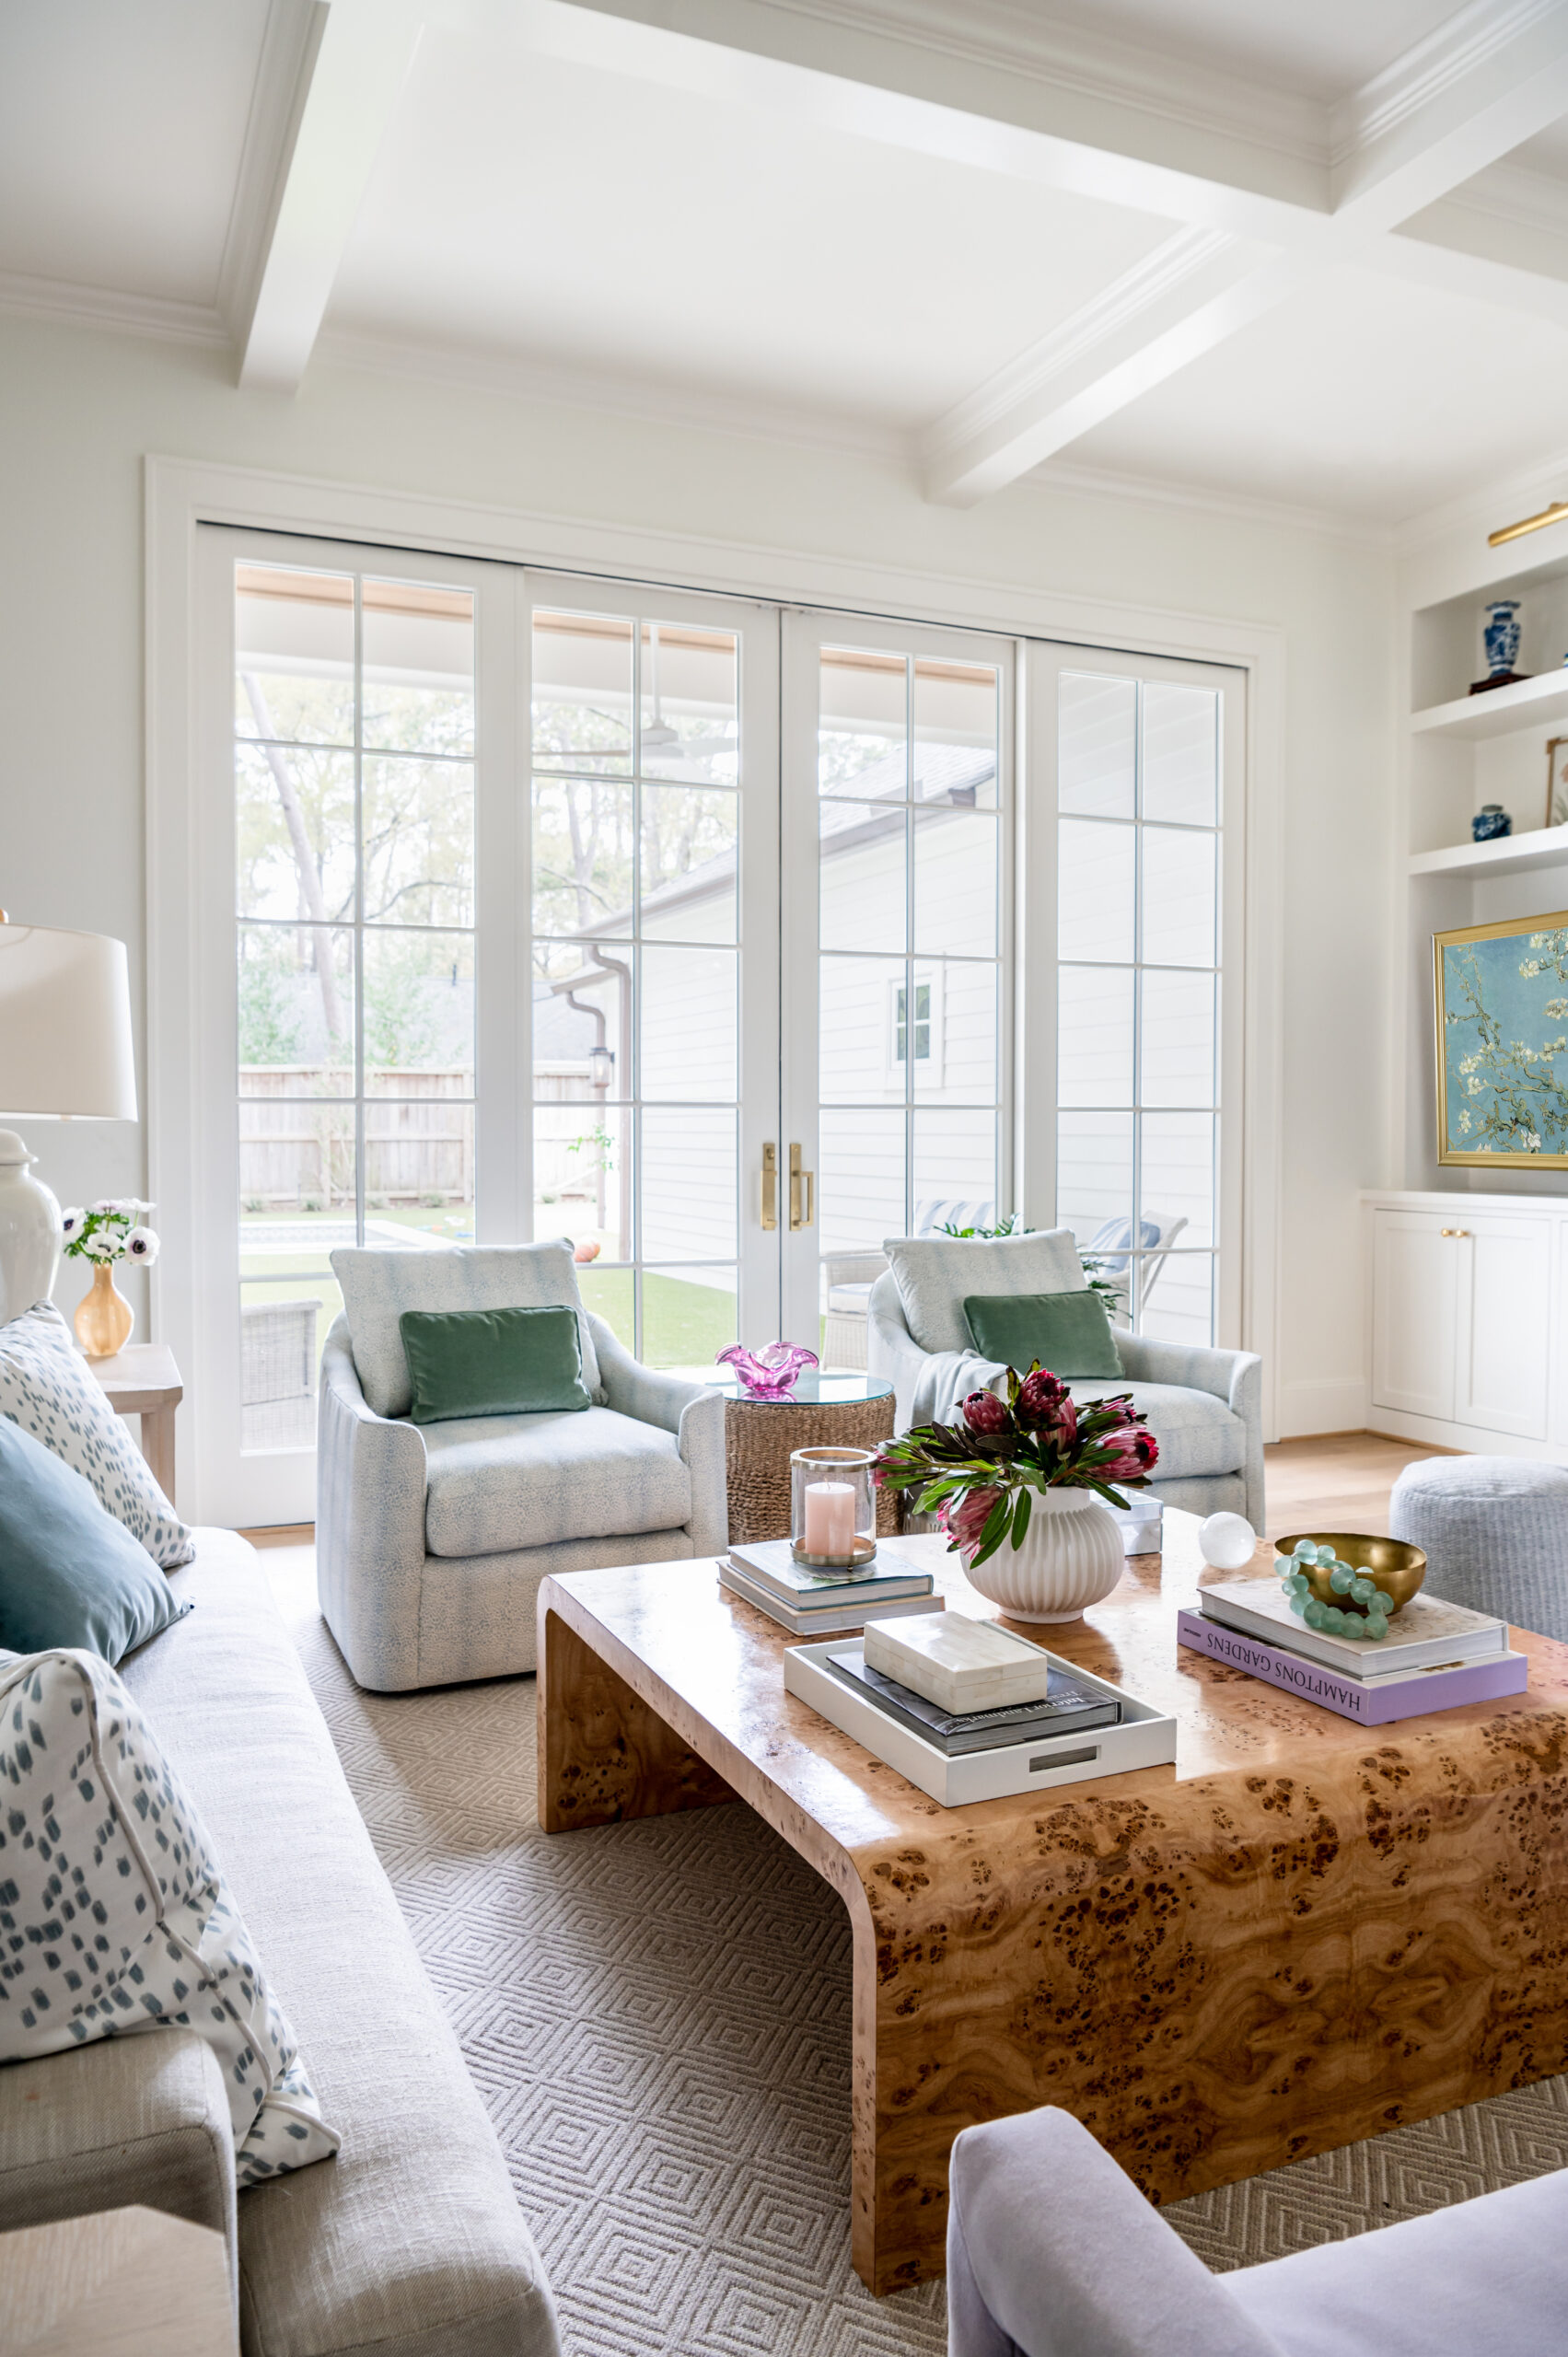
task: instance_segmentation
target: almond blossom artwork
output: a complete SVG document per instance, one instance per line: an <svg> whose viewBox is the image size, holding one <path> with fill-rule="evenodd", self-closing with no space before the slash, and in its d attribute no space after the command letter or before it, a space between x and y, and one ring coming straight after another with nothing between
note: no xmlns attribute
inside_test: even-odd
<svg viewBox="0 0 1568 2357"><path fill-rule="evenodd" d="M1521 920L1505 931L1436 937L1439 1032L1443 1066L1439 1078L1440 1161L1568 1162L1568 921L1567 917L1543 927L1540 918Z"/></svg>

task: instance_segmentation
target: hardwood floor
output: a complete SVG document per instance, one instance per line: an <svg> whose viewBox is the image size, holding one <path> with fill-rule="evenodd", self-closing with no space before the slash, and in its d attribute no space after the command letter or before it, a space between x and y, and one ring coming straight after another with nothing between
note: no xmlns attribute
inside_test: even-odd
<svg viewBox="0 0 1568 2357"><path fill-rule="evenodd" d="M1363 1432L1289 1440L1266 1447L1267 1537L1311 1528L1353 1530L1377 1535L1387 1534L1389 1494L1400 1473L1408 1463L1436 1455L1456 1453Z"/></svg>

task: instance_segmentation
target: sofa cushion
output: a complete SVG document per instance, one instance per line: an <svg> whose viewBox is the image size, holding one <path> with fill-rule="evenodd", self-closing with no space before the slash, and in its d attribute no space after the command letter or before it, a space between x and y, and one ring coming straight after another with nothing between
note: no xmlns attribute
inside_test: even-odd
<svg viewBox="0 0 1568 2357"><path fill-rule="evenodd" d="M0 1673L0 1783L6 1787L6 1822L0 1832L0 1929L6 1958L0 1969L0 2060L31 2060L132 2032L159 2037L168 2026L193 2030L210 2044L222 2063L240 2186L256 2184L332 2155L339 2139L324 2122L292 2034L192 1801L118 1676L87 1651L49 1651L9 1662Z"/></svg>
<svg viewBox="0 0 1568 2357"><path fill-rule="evenodd" d="M159 1565L168 1570L192 1560L192 1535L163 1493L122 1418L113 1411L57 1307L44 1299L0 1328L0 1412L90 1481L103 1507L130 1531Z"/></svg>
<svg viewBox="0 0 1568 2357"><path fill-rule="evenodd" d="M427 1457L426 1544L430 1553L441 1557L482 1555L610 1534L679 1529L691 1519L691 1480L675 1435L605 1408L586 1411L454 1420L423 1429Z"/></svg>
<svg viewBox="0 0 1568 2357"><path fill-rule="evenodd" d="M592 1334L580 1300L571 1244L559 1239L523 1247L412 1250L339 1247L329 1255L343 1293L353 1357L366 1402L376 1416L395 1417L408 1415L412 1397L408 1363L400 1329L401 1314L408 1309L438 1312L565 1305L577 1311L583 1381L593 1399L602 1403L604 1393Z"/></svg>
<svg viewBox="0 0 1568 2357"><path fill-rule="evenodd" d="M970 1352L973 1346L963 1306L965 1296L1054 1294L1086 1290L1087 1283L1072 1231L1066 1228L987 1239L962 1239L941 1237L886 1239L884 1243L911 1334L925 1353Z"/></svg>
<svg viewBox="0 0 1568 2357"><path fill-rule="evenodd" d="M199 1608L128 1664L125 1678L200 1808L343 2145L336 2160L243 2193L238 2203L242 2328L247 2357L324 2357L346 2351L391 2357L560 2357L552 2303L497 2142L352 1796L325 1724L269 1594L255 1551L233 1534L203 1528L198 1562L176 1580Z"/></svg>
<svg viewBox="0 0 1568 2357"><path fill-rule="evenodd" d="M1247 1426L1213 1393L1164 1384L1098 1378L1070 1382L1069 1388L1076 1402L1129 1393L1134 1407L1147 1418L1149 1430L1158 1445L1159 1457L1152 1478L1156 1486L1164 1481L1240 1471L1246 1463Z"/></svg>
<svg viewBox="0 0 1568 2357"><path fill-rule="evenodd" d="M111 1666L189 1609L171 1595L167 1578L133 1534L104 1509L89 1481L9 1420L0 1416L0 1644L22 1655L59 1648L86 1648Z"/></svg>

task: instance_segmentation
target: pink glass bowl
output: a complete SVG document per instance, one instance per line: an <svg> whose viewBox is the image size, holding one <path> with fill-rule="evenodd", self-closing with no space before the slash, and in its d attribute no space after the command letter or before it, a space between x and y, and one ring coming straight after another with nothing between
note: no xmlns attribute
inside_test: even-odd
<svg viewBox="0 0 1568 2357"><path fill-rule="evenodd" d="M717 1353L717 1364L730 1365L749 1396L761 1399L780 1399L789 1398L803 1369L819 1364L817 1354L806 1347L775 1341L754 1353L738 1344Z"/></svg>

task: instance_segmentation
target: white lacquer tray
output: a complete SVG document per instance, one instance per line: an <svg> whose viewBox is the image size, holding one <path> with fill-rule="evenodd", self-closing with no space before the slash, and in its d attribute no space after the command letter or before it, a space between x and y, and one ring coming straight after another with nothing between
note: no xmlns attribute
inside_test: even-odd
<svg viewBox="0 0 1568 2357"><path fill-rule="evenodd" d="M1092 1691L1116 1699L1122 1705L1120 1724L951 1758L866 1702L827 1667L825 1656L854 1640L843 1635L784 1650L784 1688L945 1806L956 1806L1175 1762L1178 1721L1043 1647L1050 1665Z"/></svg>

